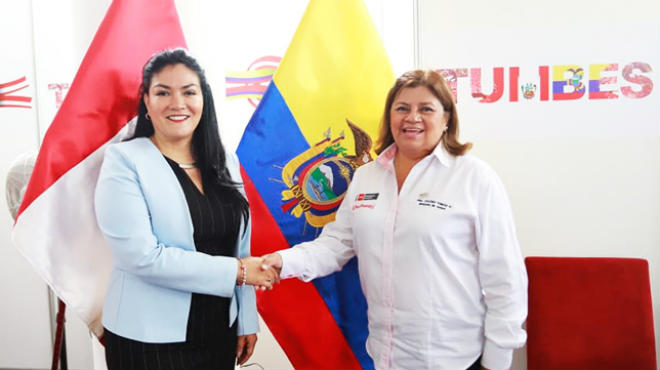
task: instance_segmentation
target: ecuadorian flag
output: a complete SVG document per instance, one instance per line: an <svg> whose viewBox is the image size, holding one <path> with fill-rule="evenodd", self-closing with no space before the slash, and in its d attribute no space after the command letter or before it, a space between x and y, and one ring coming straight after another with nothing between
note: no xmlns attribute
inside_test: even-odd
<svg viewBox="0 0 660 370"><path fill-rule="evenodd" d="M247 127L237 150L252 211L252 255L259 255L290 247L298 243L315 239L324 225L332 220L356 168L374 158L372 145L376 138L387 91L395 80L384 48L362 0L311 0L289 47L261 101ZM353 259L338 273L307 283L294 279L286 280L272 292L261 293L258 298L259 311L295 368L370 369L374 367L365 349L367 330L366 301L361 291L356 263Z"/></svg>

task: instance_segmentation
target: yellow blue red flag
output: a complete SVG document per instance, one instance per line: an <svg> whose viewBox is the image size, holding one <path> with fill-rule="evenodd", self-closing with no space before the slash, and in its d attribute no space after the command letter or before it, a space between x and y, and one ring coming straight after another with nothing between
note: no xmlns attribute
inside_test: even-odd
<svg viewBox="0 0 660 370"><path fill-rule="evenodd" d="M376 137L387 92L395 79L383 45L362 0L311 0L290 45L261 101L247 127L237 150L241 163L253 215L252 254L259 255L290 247L315 238L325 224L332 220L356 168L374 158L372 145ZM296 279L284 281L275 291L258 295L258 304L260 313L295 368L370 369L374 366L365 349L367 330L366 302L360 288L355 258L339 272L306 284Z"/></svg>

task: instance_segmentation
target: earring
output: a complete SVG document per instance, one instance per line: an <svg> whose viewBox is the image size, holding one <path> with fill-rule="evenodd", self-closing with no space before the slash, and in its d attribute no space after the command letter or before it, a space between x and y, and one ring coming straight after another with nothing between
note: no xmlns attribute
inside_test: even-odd
<svg viewBox="0 0 660 370"><path fill-rule="evenodd" d="M145 116L147 120L151 121L151 118L147 112L145 115Z"/></svg>

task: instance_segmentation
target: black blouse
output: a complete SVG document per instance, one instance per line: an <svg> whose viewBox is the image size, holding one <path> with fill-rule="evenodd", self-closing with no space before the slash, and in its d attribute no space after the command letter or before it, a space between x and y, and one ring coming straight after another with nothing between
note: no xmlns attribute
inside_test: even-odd
<svg viewBox="0 0 660 370"><path fill-rule="evenodd" d="M194 230L194 240L197 251L216 256L234 256L240 225L240 200L236 197L241 195L234 189L225 189L207 184L203 184L205 194L202 194L185 171L174 161L166 157L178 180L184 192L190 212ZM217 341L228 328L230 298L193 293L187 331L187 341L195 343L205 343ZM227 278L218 275L218 279Z"/></svg>

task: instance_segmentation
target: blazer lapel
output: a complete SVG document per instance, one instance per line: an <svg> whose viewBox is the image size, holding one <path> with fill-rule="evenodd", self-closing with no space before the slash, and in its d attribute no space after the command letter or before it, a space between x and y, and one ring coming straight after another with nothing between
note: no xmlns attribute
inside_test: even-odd
<svg viewBox="0 0 660 370"><path fill-rule="evenodd" d="M139 146L141 154L135 158L136 167L151 215L151 219L155 234L171 242L175 242L177 247L190 250L195 250L193 235L193 226L186 198L177 178L164 156L148 138L134 139Z"/></svg>

